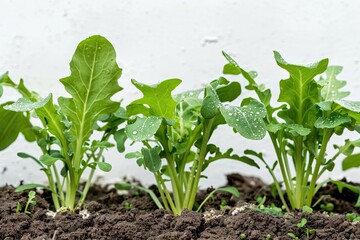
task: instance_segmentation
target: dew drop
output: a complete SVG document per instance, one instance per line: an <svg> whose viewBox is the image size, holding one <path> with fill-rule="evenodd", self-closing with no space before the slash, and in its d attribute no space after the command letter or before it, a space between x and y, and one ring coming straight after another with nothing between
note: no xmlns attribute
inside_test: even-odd
<svg viewBox="0 0 360 240"><path fill-rule="evenodd" d="M132 134L136 135L138 132L137 131L133 131Z"/></svg>

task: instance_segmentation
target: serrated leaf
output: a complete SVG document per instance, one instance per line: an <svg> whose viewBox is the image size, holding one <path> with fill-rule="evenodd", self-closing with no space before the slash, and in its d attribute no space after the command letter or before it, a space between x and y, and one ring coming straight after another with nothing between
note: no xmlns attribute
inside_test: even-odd
<svg viewBox="0 0 360 240"><path fill-rule="evenodd" d="M306 126L308 117L307 114L315 114L310 110L313 110L313 106L318 103L321 96L316 82L314 79L315 76L325 71L328 63L328 59L324 59L309 66L303 66L288 64L281 56L278 52L274 51L274 56L276 61L279 66L287 71L291 75L288 79L280 81L280 93L278 101L288 103L289 105L289 109L279 113L279 116L289 123L294 123Z"/></svg>
<svg viewBox="0 0 360 240"><path fill-rule="evenodd" d="M336 78L338 74L342 72L342 67L340 66L329 66L325 72L326 74L326 78L321 77L318 83L323 86L321 90L321 94L324 100L326 101L339 100L344 98L350 94L350 92L343 92L339 90L344 87L346 85L346 81L341 81Z"/></svg>
<svg viewBox="0 0 360 240"><path fill-rule="evenodd" d="M314 126L317 128L334 128L341 125L345 123L351 122L351 118L349 116L341 114L337 112L333 112L327 117L321 117L318 119L316 121Z"/></svg>
<svg viewBox="0 0 360 240"><path fill-rule="evenodd" d="M348 156L343 160L342 165L342 170L344 171L352 168L356 168L360 167L360 154L355 154Z"/></svg>
<svg viewBox="0 0 360 240"><path fill-rule="evenodd" d="M133 85L137 88L143 93L143 97L130 103L127 109L129 115L133 115L138 113L142 113L146 116L151 115L156 116L160 116L169 119L175 119L175 108L177 103L174 100L171 94L174 89L181 83L181 79L169 79L155 85L148 85L132 80ZM136 107L137 112L135 114L132 106L140 105L143 107Z"/></svg>
<svg viewBox="0 0 360 240"><path fill-rule="evenodd" d="M155 148L147 149L149 148L142 148L141 152L142 152L144 162L143 163L148 170L154 173L159 171L161 167L161 159L159 155L159 150L156 146Z"/></svg>
<svg viewBox="0 0 360 240"><path fill-rule="evenodd" d="M62 120L61 116L53 103L53 99L51 94L50 93L49 98L49 99L46 104L42 106L42 107L35 110L36 113L42 122L43 124L51 134L58 138L62 145L63 146L68 144L67 142L66 133L65 135L66 128Z"/></svg>
<svg viewBox="0 0 360 240"><path fill-rule="evenodd" d="M27 98L21 98L19 99L15 102L9 105L4 106L4 109L17 112L22 112L31 111L42 107L50 100L51 96L51 94L49 94L46 98L37 102L34 102Z"/></svg>
<svg viewBox="0 0 360 240"><path fill-rule="evenodd" d="M221 113L228 125L236 129L236 131L240 133L243 137L254 140L260 140L265 136L266 132L266 127L263 119L266 115L266 111L264 105L259 102L254 100L247 105L241 107L225 105L220 107Z"/></svg>
<svg viewBox="0 0 360 240"><path fill-rule="evenodd" d="M155 132L156 133L160 126L162 122L162 117L152 116L148 117L141 118L139 116L134 123L130 124L125 127L125 132L128 138L134 141L142 141L147 140L154 136Z"/></svg>
<svg viewBox="0 0 360 240"><path fill-rule="evenodd" d="M92 36L82 41L78 46L70 63L71 75L60 80L68 93L73 97L69 98L60 97L58 101L61 108L60 112L66 116L71 123L70 133L77 138L74 143L75 164L77 168L80 164L79 159L81 159L84 151L83 144L92 133L94 124L100 115L105 114L110 115L118 109L119 104L111 100L111 97L122 89L117 82L121 74L121 70L116 63L116 54L114 48L108 40L101 36Z"/></svg>
<svg viewBox="0 0 360 240"><path fill-rule="evenodd" d="M98 165L99 169L105 172L107 172L111 171L112 167L112 165L106 162L97 162L97 167Z"/></svg>

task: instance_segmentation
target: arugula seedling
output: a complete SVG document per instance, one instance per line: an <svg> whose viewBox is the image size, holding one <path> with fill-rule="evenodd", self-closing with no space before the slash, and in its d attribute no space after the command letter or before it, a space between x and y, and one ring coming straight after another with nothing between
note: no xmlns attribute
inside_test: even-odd
<svg viewBox="0 0 360 240"><path fill-rule="evenodd" d="M355 213L347 213L346 216L347 219L352 222L356 223L360 223L360 215L358 215Z"/></svg>
<svg viewBox="0 0 360 240"><path fill-rule="evenodd" d="M267 114L265 119L267 130L274 148L277 158L272 168L262 156L263 154L248 150L245 154L256 157L265 164L273 179L281 201L289 212L289 209L280 186L280 182L275 175L274 170L279 165L291 209L301 209L304 205L311 206L315 193L325 183L318 183L319 179L325 171L332 171L336 158L346 149L338 148L338 153L331 158L326 156L326 152L329 141L334 134L341 135L345 128L353 130L360 120L360 102L355 102L343 100L350 93L341 91L346 82L338 80L337 76L343 68L336 66L328 66L328 59L324 59L318 62L308 66L293 65L286 62L278 52L273 52L277 65L289 73L289 78L280 81L280 93L278 101L285 104L274 108L271 104L271 91L262 85L258 85L255 80L256 73L243 70L228 54L223 53L228 62L224 67L224 74L242 75L248 82L247 89L255 92L260 101L266 106ZM317 81L313 79L325 71L326 77ZM296 169L294 173L291 169Z"/></svg>
<svg viewBox="0 0 360 240"><path fill-rule="evenodd" d="M2 129L0 132L0 151L5 149L15 141L20 133L24 136L27 141L31 142L35 141L35 136L32 130L32 125L30 121L30 114L28 113L17 112L11 111L4 109L4 105L5 106L14 102L11 101L0 104L0 122ZM4 92L4 87L8 87L14 89L24 97L27 97L35 93L30 92L25 88L23 80L21 79L19 84L14 83L10 78L7 72L0 76L0 98Z"/></svg>
<svg viewBox="0 0 360 240"><path fill-rule="evenodd" d="M29 184L18 187L15 191L20 191L37 187L45 188L51 191L53 200L56 210L65 209L73 211L82 205L87 195L94 172L98 168L103 171L107 172L111 170L111 165L105 161L102 155L104 149L114 146L108 140L115 132L119 124L124 121L123 117L125 110L120 108L119 104L109 99L122 89L116 82L122 73L116 62L116 53L110 42L101 36L92 36L82 41L78 46L70 63L71 75L60 80L71 97L69 98L62 97L58 99L59 106L55 105L51 93L44 99L40 98L38 94L32 93L26 89L21 80L20 85L25 93L18 101L3 108L7 110L35 115L41 120L43 127L33 127L32 130L36 137L37 143L43 154L39 159L24 153L18 153L19 157L33 159L47 176L49 186L38 184ZM82 175L86 169L91 170L83 189L79 188ZM102 134L101 140L94 140L90 138L95 129ZM121 146L117 148L123 150Z"/></svg>
<svg viewBox="0 0 360 240"><path fill-rule="evenodd" d="M28 208L30 204L32 205L36 205L35 196L36 196L36 192L34 191L30 191L28 194L28 199L23 212L26 214L31 214L30 210L29 212L28 209ZM16 211L17 213L22 212L22 208L23 208L21 204L19 202L17 205Z"/></svg>
<svg viewBox="0 0 360 240"><path fill-rule="evenodd" d="M232 148L222 153L217 146L209 143L212 134L219 125L228 124L243 136L250 139L262 139L265 134L265 125L262 119L266 114L263 104L253 99L244 99L241 106L232 106L228 104L239 96L241 92L240 84L227 81L224 77L212 82L204 89L189 91L172 96L172 92L182 81L178 79L169 79L155 85L148 85L132 80L133 85L143 93L143 97L134 101L127 106L127 111L129 119L127 125L122 133L126 135L120 139L129 139L134 142L138 142L143 144L141 151L126 154L126 158L136 158L138 164L153 173L157 184L162 202L164 208L178 215L186 208L192 210L194 206L196 194L202 173L212 162L226 158L240 161L258 167L254 161L247 157L241 157L232 153ZM173 193L173 199L165 183L170 180ZM233 188L221 189L237 195L237 190Z"/></svg>

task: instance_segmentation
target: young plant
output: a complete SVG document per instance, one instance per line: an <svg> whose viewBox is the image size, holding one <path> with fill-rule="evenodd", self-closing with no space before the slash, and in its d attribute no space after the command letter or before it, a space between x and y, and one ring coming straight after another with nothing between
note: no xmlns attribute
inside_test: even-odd
<svg viewBox="0 0 360 240"><path fill-rule="evenodd" d="M21 204L19 202L16 209L17 214L18 213L23 211L26 214L31 214L30 210L29 212L28 209L29 205L32 204L30 205L35 205L36 203L35 199L36 193L35 191L29 191L28 195L28 199L26 204L24 210L21 208L23 208Z"/></svg>
<svg viewBox="0 0 360 240"><path fill-rule="evenodd" d="M277 102L286 103L278 107L273 107L271 101L271 91L262 85L258 85L255 80L256 73L243 70L229 55L223 53L229 63L224 66L224 74L241 74L248 82L247 89L254 91L261 102L266 106L267 114L265 120L268 132L277 157L275 164L271 167L261 154L249 150L244 153L259 158L266 166L274 180L275 185L283 204L289 210L280 186L280 182L274 174L274 169L279 165L288 198L292 209L301 209L304 205L311 206L315 194L322 184L317 182L325 171L332 171L336 159L344 149L339 148L337 153L332 157L326 156L327 145L334 134L341 135L345 128L353 130L360 120L360 102L354 102L343 100L349 93L340 90L346 83L337 79L337 75L341 72L342 68L337 66L328 67L328 60L324 59L316 63L306 66L295 65L287 63L278 52L273 52L277 65L289 73L289 78L280 81L280 94ZM322 77L317 81L313 78L326 71L326 78Z"/></svg>
<svg viewBox="0 0 360 240"><path fill-rule="evenodd" d="M55 105L51 93L44 99L40 98L38 94L32 93L26 89L21 81L19 85L23 87L24 96L14 103L5 106L4 109L29 115L36 115L41 121L43 127L33 127L32 130L36 137L36 141L42 152L39 159L24 153L19 153L18 156L35 160L47 177L49 186L38 184L29 184L18 187L17 191L39 187L50 189L56 210L65 209L73 211L82 205L87 195L94 172L98 168L104 171L111 171L111 165L105 162L102 154L105 149L114 145L107 141L111 135L115 133L118 125L123 121L124 111L119 104L109 99L122 89L116 82L122 73L116 62L116 53L110 42L101 36L93 36L86 39L79 44L70 63L71 75L60 80L71 97L69 98L62 97L58 99L59 106ZM90 172L83 190L80 187L81 178L87 168ZM94 130L98 131L102 136L99 141L90 138ZM99 120L104 123L99 124Z"/></svg>
<svg viewBox="0 0 360 240"><path fill-rule="evenodd" d="M30 121L30 114L28 113L17 112L11 111L4 109L4 105L5 106L14 102L9 101L4 103L0 104L0 121L2 128L0 132L0 152L6 148L14 142L20 133L24 136L26 140L31 142L35 140L35 136L32 130L32 125ZM24 97L27 97L34 93L29 92L25 87L22 78L19 84L14 83L10 78L7 72L0 76L0 97L2 96L4 91L4 87L7 87L15 89L18 92Z"/></svg>
<svg viewBox="0 0 360 240"><path fill-rule="evenodd" d="M172 96L172 92L182 81L178 79L172 79L166 80L156 85L145 85L132 79L132 83L143 93L143 97L134 101L126 107L129 119L128 124L123 131L127 138L134 142L142 143L141 151L126 154L126 158L136 158L138 164L153 173L157 184L162 202L164 208L178 215L186 208L192 210L195 204L196 194L202 173L212 162L226 158L240 161L258 167L254 161L247 157L240 157L232 153L232 148L222 153L218 147L209 143L212 134L219 125L227 124L232 127L243 136L250 139L262 139L265 134L265 125L262 119L266 114L263 104L257 101L248 99L243 100L242 106L231 106L227 104L239 96L241 92L240 84L227 81L224 77L212 82L204 89L189 91ZM173 199L166 184L168 180L172 185ZM234 188L226 188L221 190L237 194Z"/></svg>

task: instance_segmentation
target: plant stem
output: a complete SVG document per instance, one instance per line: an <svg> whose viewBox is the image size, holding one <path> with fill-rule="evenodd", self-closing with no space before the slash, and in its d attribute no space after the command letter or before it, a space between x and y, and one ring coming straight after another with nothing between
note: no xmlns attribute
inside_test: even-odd
<svg viewBox="0 0 360 240"><path fill-rule="evenodd" d="M186 207L190 210L192 210L195 200L199 182L201 174L204 161L206 156L207 150L207 144L209 140L212 127L215 118L211 118L205 128L200 151L198 164L195 177L194 182L191 187L191 194L190 196L188 205Z"/></svg>
<svg viewBox="0 0 360 240"><path fill-rule="evenodd" d="M326 151L327 145L333 133L333 129L331 129L325 128L322 142L319 154L318 155L316 158L316 163L315 167L311 181L308 193L307 200L307 206L311 206L312 200L314 196L314 192L316 183L318 179L319 170L322 163L323 162Z"/></svg>

